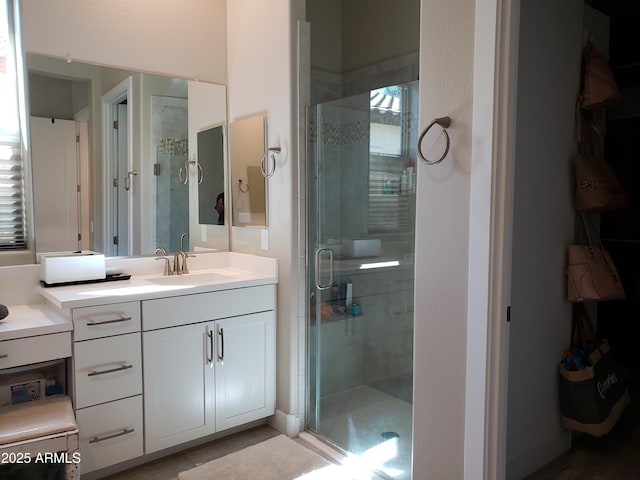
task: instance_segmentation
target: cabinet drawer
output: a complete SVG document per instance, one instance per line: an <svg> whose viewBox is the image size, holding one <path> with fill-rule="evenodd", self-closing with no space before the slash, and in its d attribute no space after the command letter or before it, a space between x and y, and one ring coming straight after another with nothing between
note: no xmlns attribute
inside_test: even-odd
<svg viewBox="0 0 640 480"><path fill-rule="evenodd" d="M75 411L80 435L81 469L83 474L128 460L143 455L143 428L142 395L132 397Z"/></svg>
<svg viewBox="0 0 640 480"><path fill-rule="evenodd" d="M124 335L74 343L74 368L76 408L82 408L142 393L142 376L141 343L140 332Z"/></svg>
<svg viewBox="0 0 640 480"><path fill-rule="evenodd" d="M271 310L275 309L275 285L265 285L261 286L243 288L166 298L142 301L143 321L143 330L151 330L207 321L258 312Z"/></svg>
<svg viewBox="0 0 640 480"><path fill-rule="evenodd" d="M74 325L74 340L79 341L109 336L135 332L140 330L140 306L139 302L128 302L109 305L105 305L86 307L80 307L72 310L72 317Z"/></svg>
<svg viewBox="0 0 640 480"><path fill-rule="evenodd" d="M30 364L69 357L71 356L71 332L60 332L62 333L50 334L10 340L0 341L0 369Z"/></svg>

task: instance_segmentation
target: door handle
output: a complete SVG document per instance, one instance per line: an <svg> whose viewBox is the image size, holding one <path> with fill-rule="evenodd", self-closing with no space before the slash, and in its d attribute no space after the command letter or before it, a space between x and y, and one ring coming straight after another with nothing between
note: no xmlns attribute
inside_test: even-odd
<svg viewBox="0 0 640 480"><path fill-rule="evenodd" d="M220 338L221 342L221 346L219 355L218 356L218 361L222 364L220 365L224 364L224 331L222 327L218 327L218 334Z"/></svg>
<svg viewBox="0 0 640 480"><path fill-rule="evenodd" d="M324 290L330 288L333 284L333 250L325 247L326 248L319 248L315 253L315 284L316 288L320 290ZM322 252L328 252L329 256L329 279L326 284L322 284L320 278L320 272L321 258Z"/></svg>
<svg viewBox="0 0 640 480"><path fill-rule="evenodd" d="M213 367L214 344L213 335L213 331L207 327L207 335L209 338L209 348L210 354L210 356L208 351L207 353L207 362L209 363L210 367Z"/></svg>
<svg viewBox="0 0 640 480"><path fill-rule="evenodd" d="M131 189L131 177L133 176L137 176L138 174L137 170L133 170L128 172L126 177L125 178L125 190L128 191Z"/></svg>

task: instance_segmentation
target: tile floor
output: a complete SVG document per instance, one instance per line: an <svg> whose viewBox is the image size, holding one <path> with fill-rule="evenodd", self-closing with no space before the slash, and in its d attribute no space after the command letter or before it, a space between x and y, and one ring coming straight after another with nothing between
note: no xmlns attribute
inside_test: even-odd
<svg viewBox="0 0 640 480"><path fill-rule="evenodd" d="M411 476L412 404L368 386L363 385L323 398L321 404L321 412L319 433L340 447L363 458L365 462L398 480L409 480Z"/></svg>
<svg viewBox="0 0 640 480"><path fill-rule="evenodd" d="M412 408L410 403L394 397L374 388L362 385L330 396L322 400L321 427L321 434L343 448L363 458L366 463L378 468L397 480L407 480L411 478L411 422ZM220 439L204 445L186 450L105 478L107 480L176 480L180 472L277 435L279 433L268 425L261 426ZM399 437L386 439L381 435L386 432L395 432Z"/></svg>
<svg viewBox="0 0 640 480"><path fill-rule="evenodd" d="M255 444L279 434L280 433L268 425L264 425L231 435L200 446L183 451L105 478L109 480L177 480L179 472L188 470L198 465L242 449L248 446Z"/></svg>

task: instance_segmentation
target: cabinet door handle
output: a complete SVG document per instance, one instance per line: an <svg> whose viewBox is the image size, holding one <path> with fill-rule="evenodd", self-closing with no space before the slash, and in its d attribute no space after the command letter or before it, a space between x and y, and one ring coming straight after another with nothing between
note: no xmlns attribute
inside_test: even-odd
<svg viewBox="0 0 640 480"><path fill-rule="evenodd" d="M0 354L0 359L4 359L8 358L8 354Z"/></svg>
<svg viewBox="0 0 640 480"><path fill-rule="evenodd" d="M132 320L132 317L125 317L121 316L120 318L102 321L95 321L87 322L86 326L97 326L116 323Z"/></svg>
<svg viewBox="0 0 640 480"><path fill-rule="evenodd" d="M222 327L218 327L218 334L221 340L221 346L220 353L218 356L218 360L222 365L224 362L224 332Z"/></svg>
<svg viewBox="0 0 640 480"><path fill-rule="evenodd" d="M130 365L122 365L118 367L106 370L99 371L95 371L95 370L88 373L88 377L95 376L111 373L121 371L133 368L133 365L129 364Z"/></svg>
<svg viewBox="0 0 640 480"><path fill-rule="evenodd" d="M133 428L123 428L122 430L112 433L102 435L98 435L94 437L88 441L89 444L96 443L132 433L136 430Z"/></svg>
<svg viewBox="0 0 640 480"><path fill-rule="evenodd" d="M214 346L213 331L211 330L207 327L207 335L209 338L209 348L207 352L207 361L212 368L213 366L213 358Z"/></svg>

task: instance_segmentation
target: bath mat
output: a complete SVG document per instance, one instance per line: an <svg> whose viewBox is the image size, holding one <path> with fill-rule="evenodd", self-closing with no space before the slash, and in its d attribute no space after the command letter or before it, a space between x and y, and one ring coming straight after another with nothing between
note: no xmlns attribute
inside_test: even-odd
<svg viewBox="0 0 640 480"><path fill-rule="evenodd" d="M326 467L332 467L331 463L313 451L304 447L297 442L282 434L211 461L179 474L178 480L292 480L300 478L318 478L310 472L318 471Z"/></svg>

